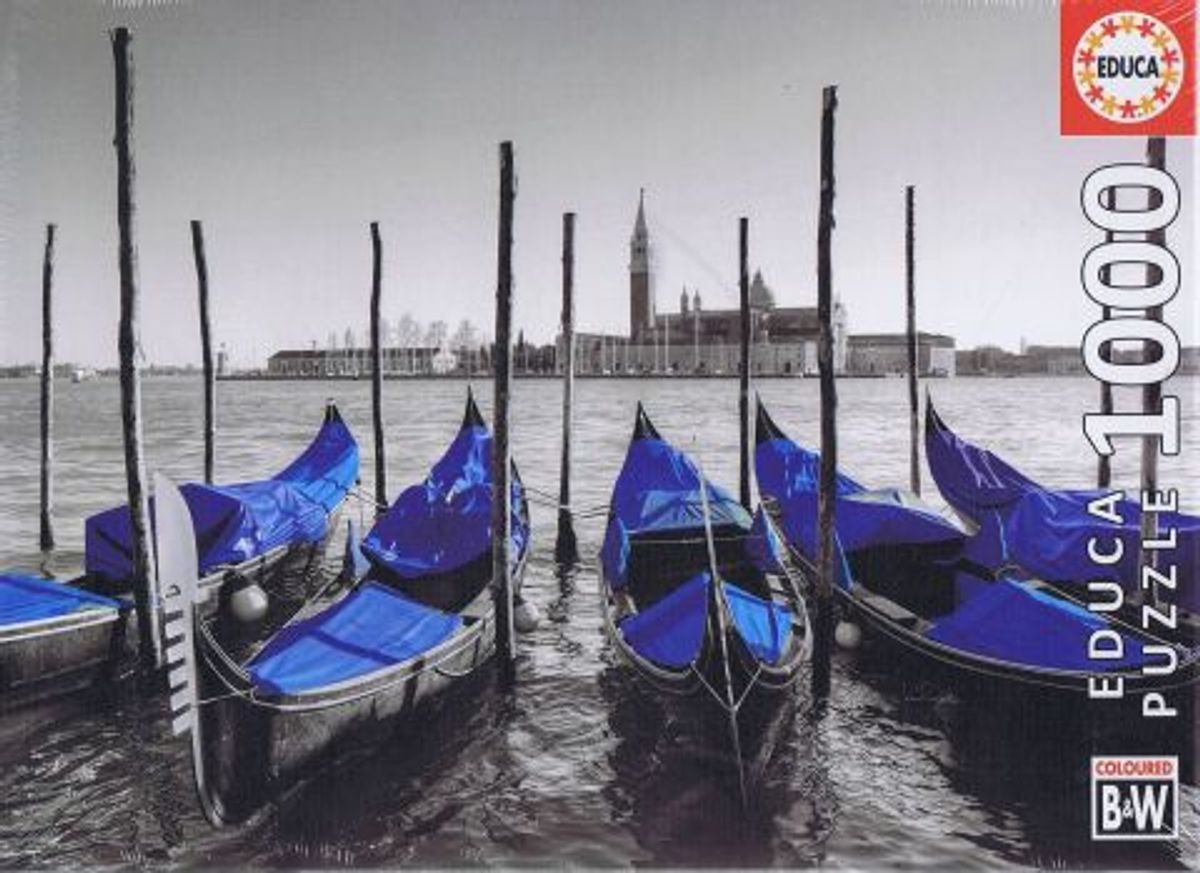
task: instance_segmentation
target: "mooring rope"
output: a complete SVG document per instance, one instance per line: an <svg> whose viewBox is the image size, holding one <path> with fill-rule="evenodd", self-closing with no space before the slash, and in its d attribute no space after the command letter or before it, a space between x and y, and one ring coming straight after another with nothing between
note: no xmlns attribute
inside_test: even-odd
<svg viewBox="0 0 1200 873"><path fill-rule="evenodd" d="M348 490L347 496L354 498L361 502L369 505L378 510L386 510L389 506L384 503L379 503L374 496L368 493L360 486L357 486Z"/></svg>

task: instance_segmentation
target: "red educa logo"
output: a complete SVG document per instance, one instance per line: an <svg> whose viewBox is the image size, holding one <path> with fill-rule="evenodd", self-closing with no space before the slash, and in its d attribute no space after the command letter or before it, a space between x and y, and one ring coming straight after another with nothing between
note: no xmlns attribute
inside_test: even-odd
<svg viewBox="0 0 1200 873"><path fill-rule="evenodd" d="M1108 0L1063 0L1060 15L1060 113L1062 135L1195 135L1195 3L1191 0Z"/></svg>

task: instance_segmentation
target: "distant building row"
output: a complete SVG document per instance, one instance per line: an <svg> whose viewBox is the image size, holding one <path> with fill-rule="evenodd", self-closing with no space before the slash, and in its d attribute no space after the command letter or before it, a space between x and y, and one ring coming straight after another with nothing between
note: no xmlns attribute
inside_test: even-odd
<svg viewBox="0 0 1200 873"><path fill-rule="evenodd" d="M662 342L634 343L623 337L592 333L576 334L577 371L584 374L649 374L669 372L677 374L722 375L740 373L740 343L736 336L703 342L694 336L690 338L671 327L669 344L664 330ZM843 375L882 376L907 372L907 337L902 334L844 335L840 351L835 344L835 371ZM804 336L780 339L764 331L753 333L750 356L751 372L758 375L812 376L818 373L817 339ZM946 335L918 332L918 372L924 376L954 376L957 370L954 339ZM561 337L555 352L561 355Z"/></svg>
<svg viewBox="0 0 1200 873"><path fill-rule="evenodd" d="M659 312L656 301L652 251L643 194L639 200L630 241L629 334L576 333L576 369L580 374L645 375L668 373L706 375L736 374L740 369L741 312L737 309L704 309L698 290L683 288L676 312ZM751 370L755 375L816 375L819 328L816 307L780 307L760 271L755 273L749 287ZM992 346L957 351L953 336L919 331L917 339L917 371L924 376L1039 374L1085 374L1078 346L1030 346L1017 355ZM859 376L882 376L906 373L909 367L905 334L848 334L846 308L835 299L831 322L835 373ZM387 348L382 352L385 375L490 373L490 348L427 346L411 348ZM371 364L367 349L279 351L268 361L271 375L301 377L351 377L370 374ZM514 370L518 373L557 373L563 350L561 336L552 346L519 346L514 354ZM1180 373L1200 373L1200 349L1184 349ZM1118 352L1118 357L1135 360L1140 351Z"/></svg>
<svg viewBox="0 0 1200 873"><path fill-rule="evenodd" d="M1029 345L1020 353L1013 353L992 345L956 352L957 370L960 375L976 376L999 375L1088 375L1079 346L1066 346ZM1182 347L1177 375L1200 375L1200 346ZM1115 362L1133 363L1141 360L1142 352L1137 348L1117 349L1112 355Z"/></svg>
<svg viewBox="0 0 1200 873"><path fill-rule="evenodd" d="M740 372L740 346L734 341L703 344L685 344L680 336L670 345L631 344L627 338L588 333L576 335L576 372L583 375L649 375L669 373L680 375L728 375ZM485 347L477 350L419 347L383 349L381 356L384 376L459 375L488 375L491 371L491 348ZM353 378L369 376L372 371L370 350L357 348L337 350L314 349L277 351L268 361L268 375L284 378ZM907 347L904 335L872 334L847 337L845 375L882 376L907 372ZM817 373L816 342L776 343L759 337L751 348L751 372L757 375L813 376ZM918 333L918 372L925 376L955 376L954 339L945 335ZM516 374L558 374L562 351L560 345L515 347L513 367Z"/></svg>

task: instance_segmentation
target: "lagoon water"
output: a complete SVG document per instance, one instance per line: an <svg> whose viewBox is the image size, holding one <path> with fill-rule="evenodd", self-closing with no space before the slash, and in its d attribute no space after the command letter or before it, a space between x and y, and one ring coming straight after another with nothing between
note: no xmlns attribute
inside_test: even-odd
<svg viewBox="0 0 1200 873"><path fill-rule="evenodd" d="M740 814L735 785L677 742L680 727L636 692L604 643L593 566L604 518L582 517L577 528L585 565L570 579L556 577L553 559L555 510L533 505L535 545L524 588L545 616L539 630L522 638L516 695L504 695L486 678L454 695L427 723L324 771L244 827L212 832L197 810L185 745L171 739L162 703L130 693L19 723L0 717L0 866L78 866L98 864L332 866L576 864L591 865L810 865L963 869L1036 866L1196 867L1200 858L1200 791L1188 786L1181 795L1182 840L1176 845L1098 847L1086 840L1087 792L1082 746L1046 727L1042 741L1016 737L1009 712L971 712L918 677L898 675L870 650L835 655L834 692L823 718L810 718L806 700L787 723L747 816ZM736 381L661 379L579 381L573 495L578 510L604 506L622 458L639 398L665 437L699 456L710 478L737 487ZM1083 378L945 379L929 383L941 414L959 433L998 451L1031 476L1055 487L1094 482L1096 458L1081 436L1080 415L1095 408L1098 388ZM218 385L217 479L259 478L282 467L316 431L325 397L334 397L363 446L362 482L372 483L368 382L237 382ZM68 577L82 565L83 518L122 500L124 483L115 380L100 380L57 387L56 518L59 545L47 569ZM37 549L37 382L0 381L0 483L0 568L35 570L44 563ZM906 386L900 379L839 382L839 453L843 468L867 483L904 485L907 478ZM390 492L421 477L451 437L461 416L466 384L458 381L396 381L385 384ZM201 474L200 387L196 379L170 378L143 383L149 467L185 481ZM557 493L561 393L557 381L528 380L514 387L513 453L528 486ZM769 380L757 385L777 422L798 441L814 446L819 432L816 380ZM1198 379L1178 379L1169 390L1181 395L1186 416L1183 453L1161 463L1160 481L1179 489L1185 509L1200 508L1200 435L1195 422ZM1137 451L1127 444L1115 458L1116 484L1137 485ZM485 415L490 414L491 384L475 385ZM1137 395L1118 395L1118 408L1133 408ZM926 470L926 496L939 503Z"/></svg>

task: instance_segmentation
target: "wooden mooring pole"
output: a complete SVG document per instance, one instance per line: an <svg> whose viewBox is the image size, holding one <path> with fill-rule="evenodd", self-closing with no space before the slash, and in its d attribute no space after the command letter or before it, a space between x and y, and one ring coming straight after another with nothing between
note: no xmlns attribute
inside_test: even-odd
<svg viewBox="0 0 1200 873"><path fill-rule="evenodd" d="M739 414L739 495L741 503L747 511L751 510L750 424L749 419L751 316L749 300L748 245L748 218L742 216L739 220L739 277L740 333Z"/></svg>
<svg viewBox="0 0 1200 873"><path fill-rule="evenodd" d="M1107 489L1111 482L1111 455L1098 454L1097 483L1099 489ZM1100 380L1100 415L1111 415L1114 410L1112 385L1106 381ZM1107 193L1107 207L1111 210L1116 210L1116 188L1110 188ZM1107 285L1111 280L1111 268L1105 265L1101 279ZM1102 318L1106 321L1112 317L1111 307L1102 306ZM1115 234L1111 231L1105 231L1105 243L1112 243L1115 239ZM1106 344L1100 351L1103 356L1111 356L1111 344Z"/></svg>
<svg viewBox="0 0 1200 873"><path fill-rule="evenodd" d="M197 276L204 390L204 482L212 485L214 477L215 435L215 374L212 355L208 278L203 230L200 220L192 220L190 224L194 258Z"/></svg>
<svg viewBox="0 0 1200 873"><path fill-rule="evenodd" d="M836 440L836 390L833 368L831 241L834 222L833 210L835 190L834 155L834 126L837 103L836 86L827 86L823 89L820 143L820 199L818 223L818 251L817 255L819 336L818 363L820 386L820 431L819 542L818 577L816 583L812 688L814 698L826 698L830 692L833 618L834 537L837 451Z"/></svg>
<svg viewBox="0 0 1200 873"><path fill-rule="evenodd" d="M908 185L905 193L906 215L906 322L908 369L908 385L910 420L910 490L918 496L921 492L921 482L919 452L919 442L918 343L915 302L915 264L914 251L915 245L914 222L914 186Z"/></svg>
<svg viewBox="0 0 1200 873"><path fill-rule="evenodd" d="M139 312L134 190L135 169L133 155L133 102L134 96L131 36L127 28L119 27L111 32L115 72L115 147L117 159L117 211L119 238L118 253L120 296L120 321L118 333L121 410L128 501L133 539L133 585L137 609L140 657L145 668L162 665L161 637L158 619L158 590L150 523L143 440L140 381L137 358L139 351Z"/></svg>
<svg viewBox="0 0 1200 873"><path fill-rule="evenodd" d="M40 523L39 544L42 551L50 551L55 545L52 516L53 512L53 414L54 394L53 390L54 370L52 288L56 225L47 224L42 278L42 362L40 408Z"/></svg>
<svg viewBox="0 0 1200 873"><path fill-rule="evenodd" d="M572 436L575 353L573 285L574 263L574 237L575 213L563 213L562 222L562 296L561 329L563 348L562 368L563 382L562 439L557 537L555 551L556 562L563 566L577 564L579 556L570 503L570 485L572 454L571 440Z"/></svg>
<svg viewBox="0 0 1200 873"><path fill-rule="evenodd" d="M1154 496L1158 490L1158 469L1159 447L1157 438L1148 434L1142 438L1141 453L1141 494ZM1160 415L1162 405L1162 382L1149 382L1142 387L1142 412L1148 415ZM1162 171L1166 170L1166 141L1162 136L1147 138L1147 162L1150 167ZM1158 539L1157 513L1143 511L1141 517L1141 542L1144 544ZM1164 227L1146 234L1147 243L1162 247L1166 247L1166 231ZM1139 566L1157 566L1157 551L1142 546ZM1142 361L1151 361L1157 343L1152 340L1143 340ZM1147 308L1145 316L1148 320L1162 321L1164 314L1163 305ZM1161 207L1161 194L1150 189L1148 209ZM1150 588L1148 599L1153 603L1159 603L1158 584L1154 583ZM1155 280L1151 266L1147 265L1146 285L1152 285Z"/></svg>
<svg viewBox="0 0 1200 873"><path fill-rule="evenodd" d="M370 330L372 381L371 389L374 442L376 515L383 513L388 505L385 442L382 405L382 355L380 331L380 316L382 273L382 245L378 222L371 222L370 229L373 256L372 287L370 306Z"/></svg>
<svg viewBox="0 0 1200 873"><path fill-rule="evenodd" d="M513 216L515 181L512 142L505 141L500 144L499 229L498 240L498 274L496 296L494 371L493 441L492 461L494 486L492 498L493 573L497 650L502 681L510 685L515 678L514 593L512 588L510 483L511 457L509 442L509 408L512 356L511 339Z"/></svg>

